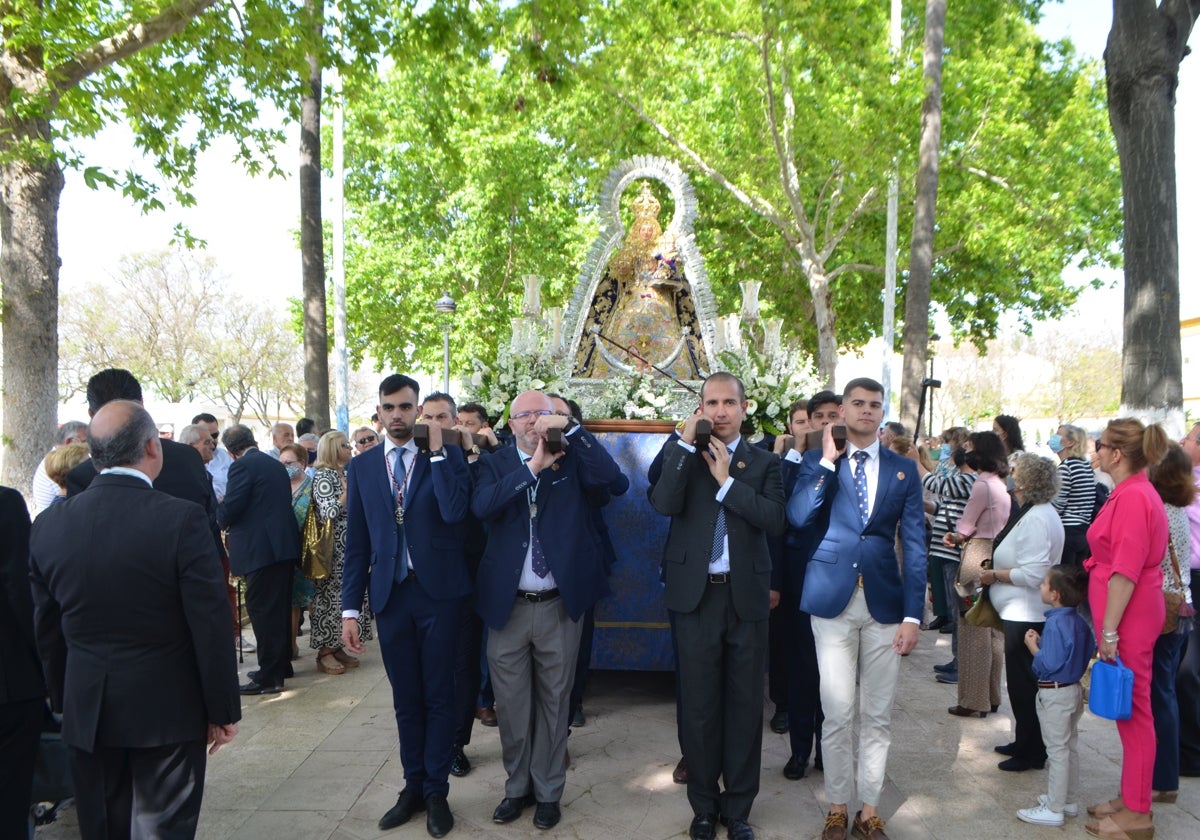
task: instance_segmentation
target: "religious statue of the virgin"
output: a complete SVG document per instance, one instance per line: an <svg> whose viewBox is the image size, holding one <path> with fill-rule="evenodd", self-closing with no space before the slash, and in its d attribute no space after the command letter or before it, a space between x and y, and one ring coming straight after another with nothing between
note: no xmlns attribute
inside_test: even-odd
<svg viewBox="0 0 1200 840"><path fill-rule="evenodd" d="M673 231L663 232L659 219L661 205L644 179L632 204L634 219L619 250L613 255L597 285L575 355L574 377L602 378L617 374L648 372L653 365L682 380L701 379L709 367L698 325L695 305Z"/></svg>

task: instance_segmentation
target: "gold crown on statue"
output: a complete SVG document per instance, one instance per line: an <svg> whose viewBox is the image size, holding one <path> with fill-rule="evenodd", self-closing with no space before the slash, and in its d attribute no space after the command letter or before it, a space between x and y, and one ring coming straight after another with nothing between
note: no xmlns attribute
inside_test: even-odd
<svg viewBox="0 0 1200 840"><path fill-rule="evenodd" d="M639 195L633 200L633 208L636 217L640 219L644 218L657 219L661 209L661 205L652 192L648 181L642 180Z"/></svg>

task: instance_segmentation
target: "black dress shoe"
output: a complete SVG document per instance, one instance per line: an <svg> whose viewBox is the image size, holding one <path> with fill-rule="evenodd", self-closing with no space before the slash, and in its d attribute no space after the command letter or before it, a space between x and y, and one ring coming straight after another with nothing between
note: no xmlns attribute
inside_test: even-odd
<svg viewBox="0 0 1200 840"><path fill-rule="evenodd" d="M956 685L958 681L958 674L956 670L951 672L946 672L935 674L935 680L939 683L943 684Z"/></svg>
<svg viewBox="0 0 1200 840"><path fill-rule="evenodd" d="M532 822L535 827L542 830L547 830L557 825L561 818L561 810L558 802L538 802L536 806L535 813Z"/></svg>
<svg viewBox="0 0 1200 840"><path fill-rule="evenodd" d="M754 840L755 836L753 830L749 824L743 820L731 820L728 821L727 828L729 840Z"/></svg>
<svg viewBox="0 0 1200 840"><path fill-rule="evenodd" d="M1020 772L1032 769L1043 769L1045 765L1045 760L1037 761L1031 761L1018 757L1014 756L998 763L998 769L1011 772Z"/></svg>
<svg viewBox="0 0 1200 840"><path fill-rule="evenodd" d="M799 780L804 777L807 760L802 763L794 754L787 762L783 769L783 775L790 780Z"/></svg>
<svg viewBox="0 0 1200 840"><path fill-rule="evenodd" d="M469 774L472 768L469 761L461 747L454 747L450 763L449 771L451 775L459 778L464 777Z"/></svg>
<svg viewBox="0 0 1200 840"><path fill-rule="evenodd" d="M674 783L684 785L688 784L688 774L686 758L681 757L673 772L672 777Z"/></svg>
<svg viewBox="0 0 1200 840"><path fill-rule="evenodd" d="M994 746L994 752L1007 756L1014 756L1016 746L1015 741L1007 744Z"/></svg>
<svg viewBox="0 0 1200 840"><path fill-rule="evenodd" d="M492 817L494 823L501 824L509 823L520 817L525 807L534 803L534 797L530 794L523 797L506 797L495 809Z"/></svg>
<svg viewBox="0 0 1200 840"><path fill-rule="evenodd" d="M426 803L422 795L409 788L405 788L399 795L396 804L390 809L385 814L378 822L378 829L383 830L388 830L407 823L414 814L425 809Z"/></svg>
<svg viewBox="0 0 1200 840"><path fill-rule="evenodd" d="M427 831L433 838L440 838L446 835L454 826L454 818L449 808L446 795L434 794L426 798L425 803L427 811Z"/></svg>
<svg viewBox="0 0 1200 840"><path fill-rule="evenodd" d="M986 718L989 713L982 711L976 711L959 705L948 707L948 713L955 716L964 717Z"/></svg>
<svg viewBox="0 0 1200 840"><path fill-rule="evenodd" d="M948 624L948 619L943 616L938 616L925 627L926 630L939 630Z"/></svg>
<svg viewBox="0 0 1200 840"><path fill-rule="evenodd" d="M783 734L788 732L789 726L788 717L786 709L781 709L777 707L776 711L770 720L770 727L772 731L778 734Z"/></svg>
<svg viewBox="0 0 1200 840"><path fill-rule="evenodd" d="M247 678L251 681L258 682L260 671L258 670L253 670L248 672L247 673ZM290 663L285 670L284 677L287 678L294 678L294 671Z"/></svg>
<svg viewBox="0 0 1200 840"><path fill-rule="evenodd" d="M819 771L823 771L824 768L823 763L823 756L818 744L817 752L813 762L813 769Z"/></svg>
<svg viewBox="0 0 1200 840"><path fill-rule="evenodd" d="M575 727L582 727L586 725L586 718L581 706L574 711L571 717L570 726Z"/></svg>
<svg viewBox="0 0 1200 840"><path fill-rule="evenodd" d="M689 828L689 837L693 840L715 840L716 834L716 820L710 815L697 815L693 819Z"/></svg>
<svg viewBox="0 0 1200 840"><path fill-rule="evenodd" d="M240 686L239 689L241 695L264 695L281 693L284 689L283 684L275 685L263 685L252 679L247 683Z"/></svg>
<svg viewBox="0 0 1200 840"><path fill-rule="evenodd" d="M950 662L933 666L934 672L943 673L957 673L958 666L957 664L957 660L951 660Z"/></svg>

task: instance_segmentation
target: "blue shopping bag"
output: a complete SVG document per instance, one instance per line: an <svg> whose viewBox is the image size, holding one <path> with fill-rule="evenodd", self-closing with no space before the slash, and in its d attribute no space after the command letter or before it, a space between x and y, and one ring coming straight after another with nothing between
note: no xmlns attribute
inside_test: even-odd
<svg viewBox="0 0 1200 840"><path fill-rule="evenodd" d="M1128 720L1132 714L1133 672L1121 663L1118 656L1115 662L1100 660L1096 661L1092 668L1088 705L1091 712L1097 716L1112 720Z"/></svg>

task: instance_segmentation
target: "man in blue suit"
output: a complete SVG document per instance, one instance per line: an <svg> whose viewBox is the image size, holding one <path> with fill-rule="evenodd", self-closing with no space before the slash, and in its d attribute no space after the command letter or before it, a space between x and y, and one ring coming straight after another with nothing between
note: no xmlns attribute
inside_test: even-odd
<svg viewBox="0 0 1200 840"><path fill-rule="evenodd" d="M378 414L386 428L385 442L352 459L347 475L347 534L342 581L343 643L354 653L362 653L357 609L368 590L379 633L381 653L392 688L405 782L396 804L378 821L381 831L406 823L417 811L426 810L428 833L442 838L455 824L447 802L448 780L455 729L454 698L454 665L460 614L472 589L463 552L463 522L468 510L470 483L465 459L459 447L443 446L441 427L428 423L429 447L418 447L414 437L419 407L419 383L404 375L391 375L380 384Z"/></svg>
<svg viewBox="0 0 1200 840"><path fill-rule="evenodd" d="M800 608L811 615L820 673L821 700L825 715L822 737L826 793L830 805L822 840L844 840L848 830L848 806L855 790L852 731L857 689L861 688L858 791L863 807L854 820L855 836L886 840L878 809L890 743L890 715L901 660L917 646L926 584L926 549L921 487L913 462L881 447L877 434L883 415L883 387L873 379L853 379L846 387L841 408L847 442L844 458L835 443L831 426L825 428L821 451L805 452L787 508L788 521L796 529L815 527L824 514L829 521L806 569ZM904 568L894 550L899 527Z"/></svg>
<svg viewBox="0 0 1200 840"><path fill-rule="evenodd" d="M506 824L518 818L526 806L537 803L533 824L542 830L555 826L561 817L559 802L564 788L569 702L584 613L609 591L601 540L593 526L589 492L609 487L619 480L622 472L600 443L572 418L555 414L551 400L543 393L528 390L512 402L509 424L516 444L480 457L471 507L474 514L484 523L488 537L477 579L477 609L489 629L487 643L488 664L498 706L502 756L507 776L504 798L494 811L493 822ZM563 436L562 450L551 452L546 439L557 432Z"/></svg>

